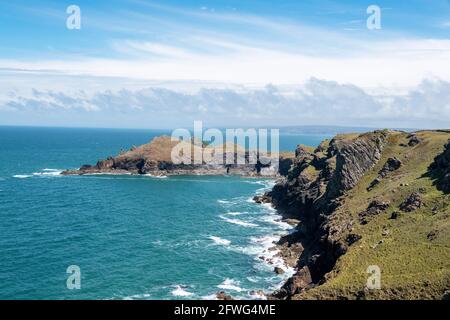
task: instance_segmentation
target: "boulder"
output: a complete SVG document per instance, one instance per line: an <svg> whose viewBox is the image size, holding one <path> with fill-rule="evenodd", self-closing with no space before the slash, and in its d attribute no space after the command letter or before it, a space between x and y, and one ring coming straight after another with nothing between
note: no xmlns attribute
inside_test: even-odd
<svg viewBox="0 0 450 320"><path fill-rule="evenodd" d="M400 213L397 211L393 211L390 218L391 219L395 220L396 219L400 217Z"/></svg>
<svg viewBox="0 0 450 320"><path fill-rule="evenodd" d="M347 244L350 245L351 245L358 241L362 238L361 235L351 233L347 235L346 240Z"/></svg>
<svg viewBox="0 0 450 320"><path fill-rule="evenodd" d="M398 169L402 166L402 161L395 157L390 157L392 158L388 158L382 169L379 172L379 176L383 178L390 172L394 171Z"/></svg>
<svg viewBox="0 0 450 320"><path fill-rule="evenodd" d="M400 204L399 209L404 212L411 212L416 210L420 208L424 205L424 203L421 196L418 192L414 192L411 194Z"/></svg>
<svg viewBox="0 0 450 320"><path fill-rule="evenodd" d="M412 147L417 145L418 144L422 141L421 139L416 136L418 135L413 134L409 134L407 138L409 138L408 145L408 146Z"/></svg>
<svg viewBox="0 0 450 320"><path fill-rule="evenodd" d="M370 191L377 185L381 182L383 178L384 178L391 172L396 170L400 168L402 164L401 160L395 157L389 157L386 162L378 173L378 177L371 182L367 188L368 191Z"/></svg>
<svg viewBox="0 0 450 320"><path fill-rule="evenodd" d="M282 268L278 267L275 267L274 270L275 273L279 275L284 274L285 272Z"/></svg>

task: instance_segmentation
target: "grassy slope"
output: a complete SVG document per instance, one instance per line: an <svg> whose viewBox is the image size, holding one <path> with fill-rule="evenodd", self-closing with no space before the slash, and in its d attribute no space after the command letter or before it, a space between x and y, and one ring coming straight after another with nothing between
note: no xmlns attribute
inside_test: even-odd
<svg viewBox="0 0 450 320"><path fill-rule="evenodd" d="M403 147L398 144L408 142L407 134L396 132L390 135L389 142L383 152L383 157L373 169L363 177L356 187L348 193L344 204L339 210L338 216L352 215L355 220L354 232L361 235L362 239L350 246L348 252L339 258L333 271L327 275L329 280L322 285L308 291L297 298L327 299L346 298L354 299L357 292L364 290L368 275L365 271L369 265L378 265L381 269L381 289L366 291L366 298L387 299L422 299L431 298L440 299L446 289L450 289L450 196L437 190L430 178L425 176L428 167L436 155L442 152L444 145L450 137L449 133L429 132L421 132L417 134L424 141L415 147ZM410 193L421 189L426 206L410 213L403 213L395 220L389 219L393 211L398 211L398 206ZM358 220L358 213L366 209L369 202L375 199L388 201L392 204L387 210L374 218L366 225L359 225ZM373 180L388 158L395 156L404 163L400 169L393 172L371 191L366 191L366 187ZM431 241L426 237L430 231L435 231L436 237ZM381 235L387 229L388 235ZM434 206L438 209L433 212ZM381 244L377 245L382 240Z"/></svg>

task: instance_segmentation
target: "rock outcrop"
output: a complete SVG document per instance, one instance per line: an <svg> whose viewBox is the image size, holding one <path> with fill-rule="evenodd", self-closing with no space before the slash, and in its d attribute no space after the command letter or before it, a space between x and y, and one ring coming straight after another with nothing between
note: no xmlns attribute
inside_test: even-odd
<svg viewBox="0 0 450 320"><path fill-rule="evenodd" d="M388 158L388 159L383 167L378 173L378 177L371 182L367 189L369 191L373 189L374 187L380 183L382 179L386 177L389 173L399 169L400 168L402 164L401 160L400 160L395 157L390 157L392 158Z"/></svg>
<svg viewBox="0 0 450 320"><path fill-rule="evenodd" d="M359 217L361 225L362 224L367 224L370 220L373 217L379 214L384 211L389 207L389 203L378 200L373 200L369 205L367 209L359 213Z"/></svg>
<svg viewBox="0 0 450 320"><path fill-rule="evenodd" d="M414 192L411 194L400 204L399 209L404 212L411 212L416 210L420 208L424 205L424 203L421 196L418 192Z"/></svg>
<svg viewBox="0 0 450 320"><path fill-rule="evenodd" d="M415 134L413 133L407 136L408 140L409 138L408 145L408 146L412 147L415 146L421 142L421 139Z"/></svg>
<svg viewBox="0 0 450 320"><path fill-rule="evenodd" d="M431 175L436 178L438 187L447 193L450 193L450 139L446 144L443 152L434 159L434 161L430 167Z"/></svg>

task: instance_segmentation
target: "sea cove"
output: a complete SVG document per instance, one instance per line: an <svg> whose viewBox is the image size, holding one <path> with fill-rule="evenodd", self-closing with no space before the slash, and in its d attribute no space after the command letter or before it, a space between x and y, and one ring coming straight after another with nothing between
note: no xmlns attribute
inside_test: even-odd
<svg viewBox="0 0 450 320"><path fill-rule="evenodd" d="M275 180L268 179L210 176L206 177L186 176L159 178L147 176L112 175L72 176L58 175L65 168L76 168L87 162L94 162L124 149L150 141L153 137L165 133L160 131L80 129L17 128L3 127L0 131L0 140L2 146L0 176L0 213L3 221L0 234L0 249L3 259L0 263L1 297L65 299L79 298L114 299L195 299L210 298L220 291L226 291L235 297L259 299L258 289L269 293L283 283L290 273L278 275L273 272L274 266L284 267L281 261L273 257L274 252L268 250L281 235L290 231L290 226L280 221L280 217L271 207L254 204L252 197L270 189ZM81 272L81 290L66 289L66 268L71 265L79 265ZM290 136L280 141L283 147L293 149L298 138ZM307 143L321 140L322 136L306 135L303 140ZM203 228L197 228L200 220Z"/></svg>

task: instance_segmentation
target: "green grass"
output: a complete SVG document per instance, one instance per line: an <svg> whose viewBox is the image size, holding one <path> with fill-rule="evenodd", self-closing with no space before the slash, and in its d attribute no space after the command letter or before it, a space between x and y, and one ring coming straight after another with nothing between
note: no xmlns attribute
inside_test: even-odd
<svg viewBox="0 0 450 320"><path fill-rule="evenodd" d="M424 131L417 134L424 141L415 147L403 147L398 144L408 142L406 133L390 132L388 143L383 152L382 158L373 169L363 177L355 188L348 192L344 203L335 214L336 224L342 218L350 216L354 219L354 233L361 235L362 239L350 246L348 252L339 258L334 269L327 276L328 281L321 285L308 291L297 298L315 299L356 298L357 293L364 290L368 276L366 270L369 265L378 265L381 269L381 290L367 290L365 297L369 299L441 299L444 291L450 289L450 195L446 195L437 189L430 178L425 175L435 156L441 152L450 135L446 133ZM389 219L393 211L398 211L399 204L411 193L421 189L425 206L411 213L402 213L398 219ZM366 209L369 202L375 198L392 203L386 211L376 216L366 225L360 225L358 221L358 213ZM378 176L378 172L389 157L398 157L404 163L399 170L393 172L371 191L365 190L370 182ZM430 241L427 236L432 230L435 234L434 240ZM382 236L383 230L388 230L389 234ZM374 247L381 239L385 242Z"/></svg>

